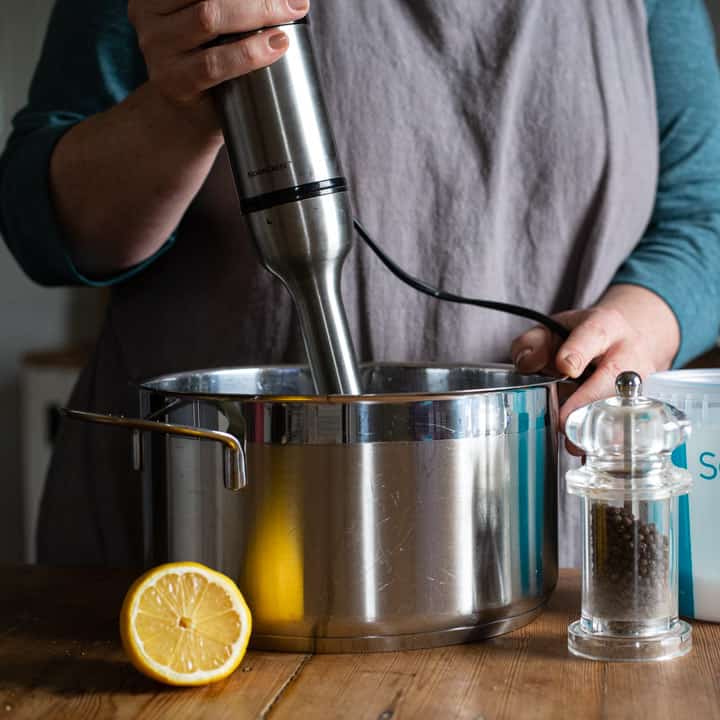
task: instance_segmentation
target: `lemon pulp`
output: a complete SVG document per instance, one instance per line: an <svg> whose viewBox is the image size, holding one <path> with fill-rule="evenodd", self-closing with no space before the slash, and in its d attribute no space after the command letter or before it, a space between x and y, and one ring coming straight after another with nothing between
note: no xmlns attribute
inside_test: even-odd
<svg viewBox="0 0 720 720"><path fill-rule="evenodd" d="M237 586L226 576L196 563L173 563L153 569L140 578L128 592L121 613L121 634L124 646L134 666L147 675L163 682L180 685L202 684L223 679L237 668L247 648L251 627L250 612Z"/></svg>

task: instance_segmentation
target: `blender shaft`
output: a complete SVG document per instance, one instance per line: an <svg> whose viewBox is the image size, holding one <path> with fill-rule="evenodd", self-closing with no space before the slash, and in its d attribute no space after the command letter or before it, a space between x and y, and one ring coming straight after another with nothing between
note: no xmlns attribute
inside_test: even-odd
<svg viewBox="0 0 720 720"><path fill-rule="evenodd" d="M352 217L347 192L340 192L276 206L250 214L247 218L266 268L282 281L292 296L299 319L307 356L316 390L319 394L361 395L362 391L351 336L349 331L340 288L342 267L351 247Z"/></svg>

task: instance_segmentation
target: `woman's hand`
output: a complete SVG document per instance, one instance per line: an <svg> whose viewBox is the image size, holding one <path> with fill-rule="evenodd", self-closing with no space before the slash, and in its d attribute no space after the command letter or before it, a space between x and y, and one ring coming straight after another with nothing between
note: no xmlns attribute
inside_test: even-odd
<svg viewBox="0 0 720 720"><path fill-rule="evenodd" d="M267 30L227 44L210 47L206 44L218 37L301 19L308 12L309 0L129 0L127 8L147 65L149 79L122 102L75 125L61 138L52 155L50 172L53 200L75 265L85 275L96 278L109 277L137 265L157 252L176 228L205 181L223 144L221 125L208 90L225 81L268 65L282 57L288 46L288 36L280 29Z"/></svg>
<svg viewBox="0 0 720 720"><path fill-rule="evenodd" d="M613 395L616 376L622 371L633 370L645 378L651 373L669 368L679 348L680 334L678 323L670 307L656 294L639 286L619 285L610 288L605 295L592 309L563 312L554 317L571 331L569 338L562 343L545 328L536 327L514 340L511 351L514 364L523 373L545 372L579 378L592 362L595 366L594 372L565 403L561 410L561 428L574 409L597 400Z"/></svg>
<svg viewBox="0 0 720 720"><path fill-rule="evenodd" d="M206 47L207 43L223 35L251 31L300 19L309 11L309 0L128 0L128 15L138 35L138 41L146 62L150 83L171 103L196 109L205 121L205 127L213 128L219 134L219 125L206 91L223 82L272 64L284 54L288 46L288 36L280 29L271 29L228 44Z"/></svg>

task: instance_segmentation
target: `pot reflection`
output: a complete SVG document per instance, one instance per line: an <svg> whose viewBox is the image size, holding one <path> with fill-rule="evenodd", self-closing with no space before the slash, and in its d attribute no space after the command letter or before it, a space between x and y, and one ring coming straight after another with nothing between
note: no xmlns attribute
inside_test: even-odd
<svg viewBox="0 0 720 720"><path fill-rule="evenodd" d="M246 518L246 523L253 528L249 535L246 558L240 564L240 585L251 600L255 627L274 627L278 625L301 623L304 616L304 576L302 506L298 484L293 480L296 464L290 452L275 452L270 448L263 458L264 464L254 464L254 471L267 480L257 488L252 518Z"/></svg>

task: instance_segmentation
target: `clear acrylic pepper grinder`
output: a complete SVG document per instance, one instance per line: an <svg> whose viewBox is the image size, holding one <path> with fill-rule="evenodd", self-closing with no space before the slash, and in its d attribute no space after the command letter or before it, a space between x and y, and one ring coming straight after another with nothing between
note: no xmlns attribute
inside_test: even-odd
<svg viewBox="0 0 720 720"><path fill-rule="evenodd" d="M585 466L567 473L567 490L582 498L583 528L582 617L568 627L568 647L572 653L583 658L611 661L643 661L671 659L686 654L692 647L691 626L678 618L678 496L687 493L691 484L691 474L674 466L671 460L673 449L685 442L690 432L690 423L684 415L670 405L643 397L641 377L633 372L623 372L616 379L616 396L578 409L569 416L566 425L566 438L586 454Z"/></svg>

